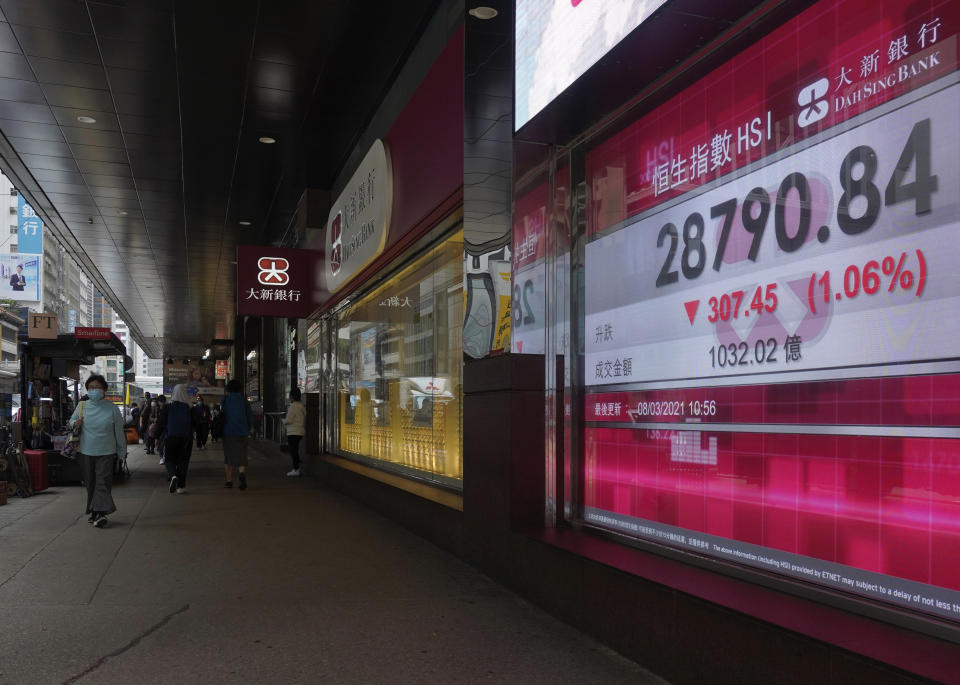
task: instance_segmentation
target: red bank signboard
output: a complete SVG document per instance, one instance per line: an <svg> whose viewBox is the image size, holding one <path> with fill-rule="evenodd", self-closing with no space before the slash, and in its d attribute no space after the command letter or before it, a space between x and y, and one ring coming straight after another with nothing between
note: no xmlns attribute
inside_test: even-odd
<svg viewBox="0 0 960 685"><path fill-rule="evenodd" d="M960 622L960 224L960 84L957 55L960 2L839 0L819 2L670 100L592 148L585 159L589 193L585 271L586 452L585 517L591 523Z"/></svg>
<svg viewBox="0 0 960 685"><path fill-rule="evenodd" d="M261 246L239 245L237 249L237 315L295 318L308 318L317 306L316 299L320 269L320 251Z"/></svg>

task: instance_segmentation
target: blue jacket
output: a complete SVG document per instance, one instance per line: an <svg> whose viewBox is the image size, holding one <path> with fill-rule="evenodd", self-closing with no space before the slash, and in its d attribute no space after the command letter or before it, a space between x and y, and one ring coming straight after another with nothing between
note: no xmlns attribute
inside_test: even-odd
<svg viewBox="0 0 960 685"><path fill-rule="evenodd" d="M224 428L224 435L234 437L247 437L252 430L254 425L252 410L248 401L239 393L228 393L223 402L223 409L226 418Z"/></svg>
<svg viewBox="0 0 960 685"><path fill-rule="evenodd" d="M84 406L83 422L79 447L80 453L91 456L99 456L116 454L122 459L126 457L127 445L124 430L124 421L118 406L105 398L95 402L89 400L79 403L72 415L69 422L72 427L79 417L80 407Z"/></svg>

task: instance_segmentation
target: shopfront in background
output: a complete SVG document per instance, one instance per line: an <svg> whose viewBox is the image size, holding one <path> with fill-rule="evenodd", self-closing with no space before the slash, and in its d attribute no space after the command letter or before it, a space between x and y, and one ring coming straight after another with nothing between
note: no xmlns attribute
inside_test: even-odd
<svg viewBox="0 0 960 685"><path fill-rule="evenodd" d="M455 492L461 490L462 470L463 259L462 198L462 135L463 31L456 33L387 132L369 146L332 203L323 244L324 286L329 294L324 314L307 327L306 388L321 391L324 421L323 448L328 453L366 469L366 475L385 474Z"/></svg>
<svg viewBox="0 0 960 685"><path fill-rule="evenodd" d="M548 510L560 524L804 597L952 640L960 627L960 297L958 233L960 182L960 2L822 0L752 36L745 26L721 59L695 60L593 128L579 131L518 173L515 182L513 352L547 353L546 368L560 369L547 390L553 424L548 433ZM532 4L518 13L517 126L538 114L519 89L525 69L542 68L542 61L524 65L521 44L534 22ZM565 10L591 21L587 2ZM554 121L571 117L542 104Z"/></svg>

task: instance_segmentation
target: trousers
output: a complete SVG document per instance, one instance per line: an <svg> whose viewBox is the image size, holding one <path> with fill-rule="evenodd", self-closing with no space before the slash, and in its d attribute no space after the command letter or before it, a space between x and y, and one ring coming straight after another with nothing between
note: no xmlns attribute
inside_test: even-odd
<svg viewBox="0 0 960 685"><path fill-rule="evenodd" d="M192 437L168 437L165 442L165 467L169 478L177 476L177 486L181 488L186 487L187 475L192 448Z"/></svg>
<svg viewBox="0 0 960 685"><path fill-rule="evenodd" d="M84 472L84 479L87 491L87 500L86 513L90 514L95 512L110 514L116 511L116 507L112 495L113 468L116 454L109 455L82 455L85 461Z"/></svg>

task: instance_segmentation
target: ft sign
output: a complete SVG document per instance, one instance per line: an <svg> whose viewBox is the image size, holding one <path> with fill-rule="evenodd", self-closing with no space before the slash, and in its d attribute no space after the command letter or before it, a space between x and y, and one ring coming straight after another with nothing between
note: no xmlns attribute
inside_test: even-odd
<svg viewBox="0 0 960 685"><path fill-rule="evenodd" d="M28 337L31 339L56 339L58 335L58 320L56 314L40 313L41 314L30 313L28 317L29 319Z"/></svg>
<svg viewBox="0 0 960 685"><path fill-rule="evenodd" d="M320 271L320 255L319 251L261 246L239 245L237 249L237 315L294 318L308 318L317 306L315 299Z"/></svg>

